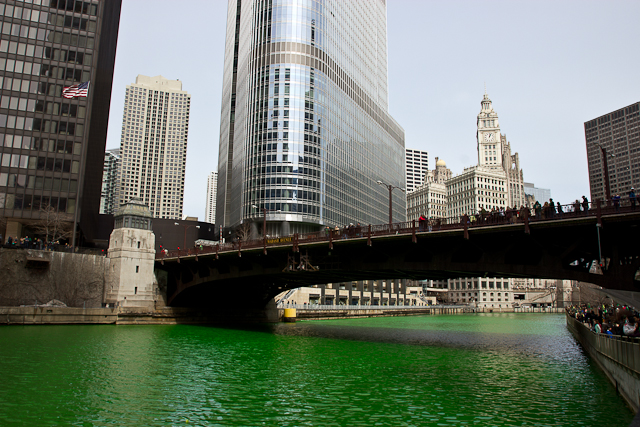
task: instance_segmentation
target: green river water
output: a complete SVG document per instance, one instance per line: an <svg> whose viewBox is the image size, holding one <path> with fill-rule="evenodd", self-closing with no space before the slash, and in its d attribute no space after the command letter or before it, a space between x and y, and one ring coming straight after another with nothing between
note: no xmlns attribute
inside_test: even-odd
<svg viewBox="0 0 640 427"><path fill-rule="evenodd" d="M587 357L566 328L563 314L500 314L496 313L314 321L232 328L184 325L166 326L8 326L0 328L0 426L441 426L628 426L634 416L601 371Z"/></svg>

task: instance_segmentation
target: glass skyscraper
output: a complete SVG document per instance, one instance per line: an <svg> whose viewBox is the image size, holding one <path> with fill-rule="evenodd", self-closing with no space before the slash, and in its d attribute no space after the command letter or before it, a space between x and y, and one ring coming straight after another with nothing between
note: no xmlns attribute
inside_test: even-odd
<svg viewBox="0 0 640 427"><path fill-rule="evenodd" d="M405 187L405 164L404 131L388 113L386 4L384 0L354 1L330 0L229 0L228 11L218 173L217 222L228 227L248 222L262 226L262 214L267 214L267 235L278 235L319 230L325 226L342 226L350 223L375 224L388 222L389 190L376 182ZM393 221L404 221L406 217L405 193L393 191Z"/></svg>

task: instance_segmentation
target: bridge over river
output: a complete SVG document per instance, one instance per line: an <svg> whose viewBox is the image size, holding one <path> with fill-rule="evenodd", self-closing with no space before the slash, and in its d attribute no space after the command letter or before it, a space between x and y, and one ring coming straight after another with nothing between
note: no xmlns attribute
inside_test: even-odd
<svg viewBox="0 0 640 427"><path fill-rule="evenodd" d="M587 212L565 207L565 213L548 218L537 218L526 215L471 217L433 221L430 225L414 221L387 225L367 226L275 238L246 241L188 250L157 253L156 272L166 282L168 303L174 306L194 306L235 303L260 308L282 291L304 286L362 280L409 278L418 280L484 276L566 279L588 282L610 289L634 291L640 290L640 209L595 206Z"/></svg>

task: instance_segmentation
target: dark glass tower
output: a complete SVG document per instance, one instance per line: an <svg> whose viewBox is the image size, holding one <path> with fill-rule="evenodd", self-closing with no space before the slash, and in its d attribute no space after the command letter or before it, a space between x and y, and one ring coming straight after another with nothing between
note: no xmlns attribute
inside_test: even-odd
<svg viewBox="0 0 640 427"><path fill-rule="evenodd" d="M400 187L405 187L404 160L404 131L388 113L386 13L386 2L382 0L336 2L319 0L229 0L228 12L218 173L217 222L225 226L236 226L247 221L261 229L263 213L267 218L266 234L273 235L315 231L325 226L342 226L350 223L375 224L388 222L389 193L387 187L376 184L378 180ZM393 195L394 221L404 221L406 217L405 194L397 190Z"/></svg>
<svg viewBox="0 0 640 427"><path fill-rule="evenodd" d="M1 0L0 5L1 32L0 51L0 213L5 230L3 237L19 237L33 231L45 208L53 208L61 219L69 224L77 222L80 240L91 243L97 229L108 118L121 4L121 0L41 0L21 1ZM63 98L63 88L89 81L88 97Z"/></svg>

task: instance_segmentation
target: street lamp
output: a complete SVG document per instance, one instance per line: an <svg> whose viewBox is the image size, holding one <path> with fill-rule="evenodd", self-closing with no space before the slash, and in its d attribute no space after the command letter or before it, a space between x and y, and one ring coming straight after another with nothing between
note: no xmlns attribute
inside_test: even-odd
<svg viewBox="0 0 640 427"><path fill-rule="evenodd" d="M264 238L266 238L266 216L267 212L273 211L277 212L281 212L281 210L276 210L263 208L259 208L259 207L255 205L251 205L252 207L253 208L262 210L263 214L263 230L262 228Z"/></svg>
<svg viewBox="0 0 640 427"><path fill-rule="evenodd" d="M186 233L187 229L191 227L195 227L196 229L200 229L200 226L198 225L188 225L184 224L184 238L183 249L186 249ZM178 226L181 225L177 222L174 222L174 225Z"/></svg>
<svg viewBox="0 0 640 427"><path fill-rule="evenodd" d="M266 215L268 210L265 208L259 208L258 206L254 205L252 205L252 208L259 209L261 209L263 213L263 225L262 232L263 230L263 235L266 239Z"/></svg>
<svg viewBox="0 0 640 427"><path fill-rule="evenodd" d="M593 143L600 148L602 157L604 173L604 180L605 192L606 202L609 207L611 202L610 188L609 179L608 164L607 157L615 158L615 154L607 154L605 148L601 146L597 141Z"/></svg>
<svg viewBox="0 0 640 427"><path fill-rule="evenodd" d="M391 184L387 184L380 180L378 180L376 184L381 185L387 187L389 191L389 226L391 230L392 224L392 193L393 189L398 189L402 191L403 192L405 192L405 189Z"/></svg>

